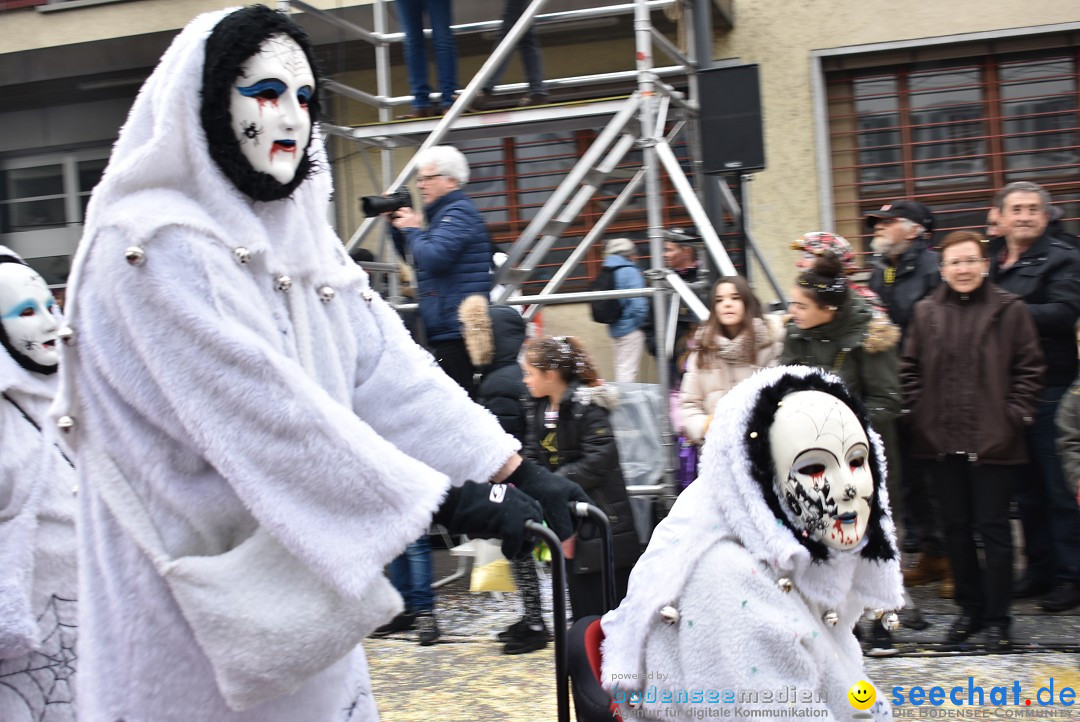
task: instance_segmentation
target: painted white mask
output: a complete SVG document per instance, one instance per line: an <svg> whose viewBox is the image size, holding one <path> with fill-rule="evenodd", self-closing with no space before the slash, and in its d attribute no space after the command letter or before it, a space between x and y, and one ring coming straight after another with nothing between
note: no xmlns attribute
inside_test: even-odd
<svg viewBox="0 0 1080 722"><path fill-rule="evenodd" d="M794 524L810 538L834 549L851 549L863 539L870 517L874 488L867 436L854 412L839 399L820 391L801 391L785 396L769 431L769 439L777 476L775 480L780 500L794 518Z"/></svg>
<svg viewBox="0 0 1080 722"><path fill-rule="evenodd" d="M43 367L55 367L58 363L58 353L56 346L59 317L54 308L55 300L42 277L32 269L20 263L0 263L0 320L12 351ZM15 359L25 366L21 359Z"/></svg>
<svg viewBox="0 0 1080 722"><path fill-rule="evenodd" d="M256 171L267 173L282 184L291 183L309 142L311 123L308 102L314 92L315 80L308 60L297 42L287 35L277 35L265 41L258 52L245 62L231 94L230 110L234 131L240 143L241 152Z"/></svg>

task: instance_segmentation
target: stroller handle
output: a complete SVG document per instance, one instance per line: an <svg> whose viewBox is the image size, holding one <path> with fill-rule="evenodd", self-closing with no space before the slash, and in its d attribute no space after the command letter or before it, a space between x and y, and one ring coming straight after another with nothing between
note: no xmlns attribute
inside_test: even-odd
<svg viewBox="0 0 1080 722"><path fill-rule="evenodd" d="M553 627L555 646L555 661L557 686L558 722L570 722L569 715L568 667L566 653L566 616L565 589L566 581L565 562L561 542L557 535L549 528L531 520L525 522L525 529L536 538L546 542L552 553Z"/></svg>

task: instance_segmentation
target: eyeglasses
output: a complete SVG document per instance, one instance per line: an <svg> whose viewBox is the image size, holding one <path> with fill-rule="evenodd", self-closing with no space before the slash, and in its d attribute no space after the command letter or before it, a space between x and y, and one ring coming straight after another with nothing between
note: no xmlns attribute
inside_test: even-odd
<svg viewBox="0 0 1080 722"><path fill-rule="evenodd" d="M945 266L949 268L974 267L981 265L983 262L983 258L968 258L966 259L953 259L943 264Z"/></svg>
<svg viewBox="0 0 1080 722"><path fill-rule="evenodd" d="M436 178L445 177L445 174L435 173L436 174L422 175L418 175L416 179L416 183L425 183L430 181Z"/></svg>

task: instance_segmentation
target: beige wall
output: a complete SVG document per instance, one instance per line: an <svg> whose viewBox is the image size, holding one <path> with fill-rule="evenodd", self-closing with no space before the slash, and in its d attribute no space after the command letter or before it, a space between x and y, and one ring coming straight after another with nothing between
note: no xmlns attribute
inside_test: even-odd
<svg viewBox="0 0 1080 722"><path fill-rule="evenodd" d="M172 30L180 30L197 14L250 3L224 0L139 0L41 13L31 8L0 13L0 54ZM371 4L372 0L306 0L310 4L323 9L329 9ZM278 7L272 0L261 3L272 7Z"/></svg>
<svg viewBox="0 0 1080 722"><path fill-rule="evenodd" d="M817 50L1039 25L1080 22L1080 3L1055 0L1033 0L1023 3L952 0L947 2L876 0L735 0L735 30L716 38L714 57L760 64L767 170L757 174L750 188L749 216L751 229L774 270L787 284L795 276L788 242L809 230L835 230L820 227L819 190L811 82L811 52Z"/></svg>

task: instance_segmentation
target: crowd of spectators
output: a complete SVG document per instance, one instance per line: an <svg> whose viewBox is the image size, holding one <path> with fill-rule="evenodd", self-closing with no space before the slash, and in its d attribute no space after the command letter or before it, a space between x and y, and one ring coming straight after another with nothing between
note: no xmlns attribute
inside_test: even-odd
<svg viewBox="0 0 1080 722"><path fill-rule="evenodd" d="M968 231L948 233L935 244L933 212L921 202L902 198L865 214L865 225L873 234L869 267L860 266L856 250L843 238L830 232L809 232L793 242L799 271L786 313L767 313L743 277L720 278L710 285L699 263L693 238L681 231L667 232L664 264L702 295L710 314L701 324L683 309L675 330L677 354L672 358L672 423L683 444L697 451L703 444L718 400L758 369L781 364L808 365L836 373L867 409L887 451L889 487L906 557L905 587L937 583L940 596L955 599L960 614L946 636L958 643L985 629L992 647L1010 645L1010 599L1037 596L1045 612L1063 611L1080 605L1080 510L1076 504L1080 470L1080 404L1075 327L1080 316L1080 247L1054 219L1050 198L1037 184L1017 181L999 191L987 220L990 237ZM560 445L574 450L607 422L556 433L555 412L561 399L586 409L607 404L605 393L583 390L603 386L579 340L548 340L520 353L525 376L523 436L527 454L556 471L567 457L556 452ZM655 354L650 305L645 298L621 298L619 318L606 329L612 339L616 382L635 381L644 346ZM423 248L446 227L467 237L466 224L440 222L438 196L425 193L430 230L404 226L401 213L392 221L409 235L399 248L412 254L420 282L421 315L426 317L424 279L432 284L432 256ZM603 250L619 290L646 286L631 239L614 237ZM1020 578L1012 579L1010 508L1020 509L1025 563ZM619 479L617 454L588 454L583 463L600 480ZM441 304L486 290L453 281L436 281L449 286L435 295ZM895 653L888 631L872 624L867 648L874 654ZM582 577L571 575L571 591L578 604L596 612L599 601L582 596ZM422 163L421 191L437 177L461 177ZM918 629L927 625L908 595L905 622ZM526 623L537 640L546 630L527 606ZM448 184L459 203L466 201L459 185ZM973 539L983 546L985 562L975 556ZM485 234L483 241L475 259L489 251Z"/></svg>

